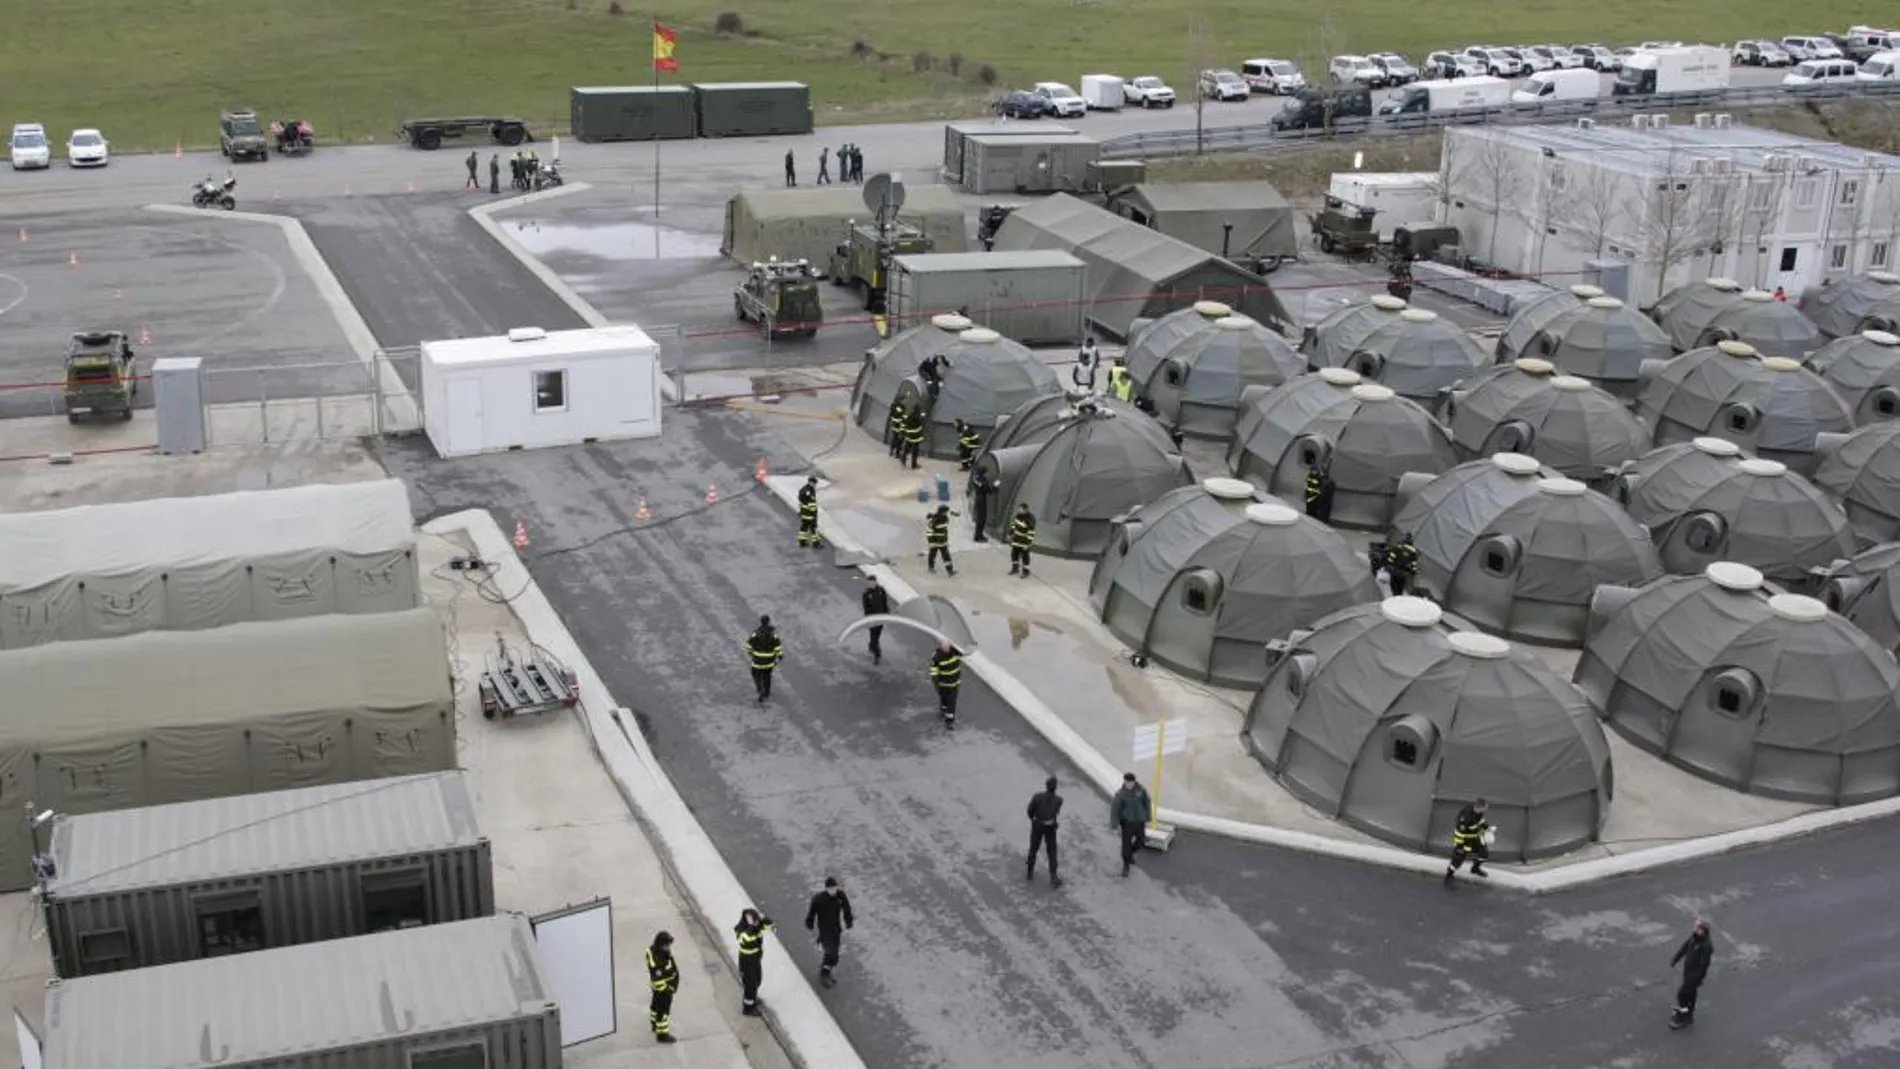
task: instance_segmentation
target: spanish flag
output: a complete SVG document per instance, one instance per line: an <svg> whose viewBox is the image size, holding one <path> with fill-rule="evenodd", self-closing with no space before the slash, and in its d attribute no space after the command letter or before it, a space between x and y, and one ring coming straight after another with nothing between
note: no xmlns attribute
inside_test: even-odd
<svg viewBox="0 0 1900 1069"><path fill-rule="evenodd" d="M678 63L674 56L678 35L677 31L655 22L653 26L653 67L658 72L677 72Z"/></svg>

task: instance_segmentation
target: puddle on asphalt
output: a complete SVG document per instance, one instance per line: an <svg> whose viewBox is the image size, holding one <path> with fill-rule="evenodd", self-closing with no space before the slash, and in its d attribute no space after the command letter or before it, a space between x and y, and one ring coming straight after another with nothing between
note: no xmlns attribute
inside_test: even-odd
<svg viewBox="0 0 1900 1069"><path fill-rule="evenodd" d="M539 257L562 253L579 253L616 261L650 261L656 258L656 239L658 259L706 259L720 257L720 240L719 236L636 222L594 226L564 225L535 220L503 221L509 233L533 254Z"/></svg>

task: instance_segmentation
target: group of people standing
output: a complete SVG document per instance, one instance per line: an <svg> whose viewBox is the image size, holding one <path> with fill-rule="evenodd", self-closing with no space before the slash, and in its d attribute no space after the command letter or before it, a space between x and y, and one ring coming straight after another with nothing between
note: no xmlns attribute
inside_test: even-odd
<svg viewBox="0 0 1900 1069"><path fill-rule="evenodd" d="M862 148L852 143L847 143L836 149L837 181L842 183L861 184L864 180ZM833 150L828 146L823 146L819 153L814 185L833 184L831 166L833 159ZM785 184L788 188L797 186L797 173L794 150L788 149L784 157Z"/></svg>
<svg viewBox="0 0 1900 1069"><path fill-rule="evenodd" d="M543 173L538 153L532 149L516 150L509 159L510 188L519 192L526 192L538 187L538 178ZM479 153L472 149L465 158L466 176L465 188L479 191L482 187L479 178ZM496 194L503 192L500 182L501 162L499 153L491 153L489 164L489 193Z"/></svg>

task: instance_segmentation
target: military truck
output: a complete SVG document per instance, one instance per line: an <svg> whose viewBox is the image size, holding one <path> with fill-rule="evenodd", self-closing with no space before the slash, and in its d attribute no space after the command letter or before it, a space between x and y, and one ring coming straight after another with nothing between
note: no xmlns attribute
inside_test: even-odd
<svg viewBox="0 0 1900 1069"><path fill-rule="evenodd" d="M866 310L876 312L883 311L890 262L896 256L934 252L934 242L923 230L911 225L895 222L885 225L849 224L845 237L832 251L827 273L832 284L857 289Z"/></svg>
<svg viewBox="0 0 1900 1069"><path fill-rule="evenodd" d="M133 352L125 335L117 331L78 332L72 336L64 366L64 397L69 423L77 424L86 411L96 417L115 417L120 421L130 421L137 392Z"/></svg>
<svg viewBox="0 0 1900 1069"><path fill-rule="evenodd" d="M758 323L765 337L814 337L823 320L823 312L815 277L807 260L781 261L774 258L766 262L752 264L746 276L734 290L735 315L740 321Z"/></svg>
<svg viewBox="0 0 1900 1069"><path fill-rule="evenodd" d="M1309 217L1312 232L1323 252L1340 254L1350 259L1368 254L1378 246L1378 234L1373 222L1377 211L1348 205L1335 196L1326 195L1325 208L1317 214Z"/></svg>

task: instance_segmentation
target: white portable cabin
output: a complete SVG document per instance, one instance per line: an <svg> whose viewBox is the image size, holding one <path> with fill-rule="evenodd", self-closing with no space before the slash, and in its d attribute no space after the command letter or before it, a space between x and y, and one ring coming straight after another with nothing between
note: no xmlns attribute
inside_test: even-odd
<svg viewBox="0 0 1900 1069"><path fill-rule="evenodd" d="M1349 206L1377 211L1374 220L1379 242L1392 242L1394 229L1401 225L1435 222L1439 204L1440 175L1436 172L1342 172L1331 175L1329 194Z"/></svg>
<svg viewBox="0 0 1900 1069"><path fill-rule="evenodd" d="M442 457L656 436L661 432L662 378L660 345L636 325L549 332L536 328L518 328L503 336L422 342L420 372L426 433Z"/></svg>

